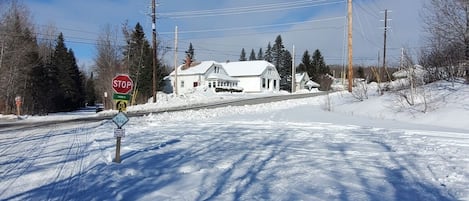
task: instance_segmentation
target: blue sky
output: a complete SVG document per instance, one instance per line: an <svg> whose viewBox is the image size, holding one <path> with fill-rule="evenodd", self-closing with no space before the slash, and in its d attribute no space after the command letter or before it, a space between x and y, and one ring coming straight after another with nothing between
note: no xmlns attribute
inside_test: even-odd
<svg viewBox="0 0 469 201"><path fill-rule="evenodd" d="M178 61L182 61L183 53L188 47L190 42L194 45L196 60L237 61L243 47L248 55L253 48L257 54L259 48L266 49L268 42L274 42L277 35L281 35L286 48L291 51L294 44L297 64L305 50L312 52L317 48L321 51L328 64L341 64L346 62L346 35L346 0L296 0L292 1L282 0L177 0L157 0L158 5L157 10L158 16L157 25L158 37L164 45L173 50L174 45L174 30L177 25L180 33ZM120 27L126 20L131 28L139 21L147 32L147 40L151 40L151 0L79 0L23 0L30 9L35 24L39 27L52 23L63 33L68 47L73 49L80 65L92 66L95 53L95 41L105 25ZM400 54L400 48L407 47L415 54L422 45L423 37L420 22L420 14L424 0L354 0L353 37L355 64L377 64L378 52L382 53L384 9L390 10L389 16L388 49L388 63L398 63ZM173 52L169 52L164 58L167 64L173 65ZM120 43L124 44L123 38Z"/></svg>

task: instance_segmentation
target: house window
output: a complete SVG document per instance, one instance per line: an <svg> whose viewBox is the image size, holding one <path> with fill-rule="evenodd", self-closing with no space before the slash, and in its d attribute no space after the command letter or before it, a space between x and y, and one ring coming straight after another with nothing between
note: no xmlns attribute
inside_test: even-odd
<svg viewBox="0 0 469 201"><path fill-rule="evenodd" d="M193 82L193 87L197 87L198 86L198 82Z"/></svg>
<svg viewBox="0 0 469 201"><path fill-rule="evenodd" d="M208 83L208 84L209 89L210 88L212 87L211 82Z"/></svg>
<svg viewBox="0 0 469 201"><path fill-rule="evenodd" d="M278 80L273 80L273 89L276 89L277 87L277 82L276 81Z"/></svg>
<svg viewBox="0 0 469 201"><path fill-rule="evenodd" d="M183 87L184 89L184 81L181 81L181 85L180 83L182 89Z"/></svg>
<svg viewBox="0 0 469 201"><path fill-rule="evenodd" d="M270 86L270 79L268 79L267 82L267 87L269 90Z"/></svg>
<svg viewBox="0 0 469 201"><path fill-rule="evenodd" d="M266 86L266 80L264 78L260 78L262 79L262 88L265 88Z"/></svg>

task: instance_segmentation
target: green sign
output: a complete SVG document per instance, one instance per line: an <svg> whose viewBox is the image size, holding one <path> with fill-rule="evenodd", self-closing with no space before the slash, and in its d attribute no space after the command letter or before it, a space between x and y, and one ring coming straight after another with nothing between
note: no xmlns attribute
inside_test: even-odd
<svg viewBox="0 0 469 201"><path fill-rule="evenodd" d="M114 93L113 96L113 100L130 100L130 95L126 94L118 94Z"/></svg>

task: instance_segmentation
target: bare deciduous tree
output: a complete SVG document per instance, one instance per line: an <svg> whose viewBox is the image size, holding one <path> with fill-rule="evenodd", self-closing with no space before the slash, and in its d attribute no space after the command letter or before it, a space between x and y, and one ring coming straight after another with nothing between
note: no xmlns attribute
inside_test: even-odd
<svg viewBox="0 0 469 201"><path fill-rule="evenodd" d="M427 40L428 46L422 50L422 54L420 59L420 63L429 68L428 71L433 79L450 79L454 76L469 76L469 28L469 1L465 0L448 0L444 1L438 0L430 0L425 3L423 15L424 29L428 35ZM441 70L436 68L442 67Z"/></svg>
<svg viewBox="0 0 469 201"><path fill-rule="evenodd" d="M46 63L50 62L54 51L54 48L57 37L59 34L59 32L56 26L52 24L48 24L48 25L41 27L38 29L38 33L39 37L37 39L38 41L39 55L44 63Z"/></svg>
<svg viewBox="0 0 469 201"><path fill-rule="evenodd" d="M119 45L118 44L118 35L117 37L118 29L114 28L107 24L103 29L101 34L98 38L96 46L97 50L97 54L94 60L95 62L94 71L97 75L95 86L96 86L96 90L103 98L103 102L105 105L106 109L110 109L111 104L110 97L112 94L112 87L111 83L113 78L119 71L121 65L122 57ZM104 93L106 93L108 97L104 98Z"/></svg>
<svg viewBox="0 0 469 201"><path fill-rule="evenodd" d="M25 90L28 79L29 70L39 61L35 61L36 57L32 56L37 48L36 47L36 40L34 34L34 29L29 16L30 13L26 7L14 0L11 1L3 2L0 12L0 43L1 47L0 64L0 112L8 114L15 110L15 97L20 96L24 97L27 95Z"/></svg>

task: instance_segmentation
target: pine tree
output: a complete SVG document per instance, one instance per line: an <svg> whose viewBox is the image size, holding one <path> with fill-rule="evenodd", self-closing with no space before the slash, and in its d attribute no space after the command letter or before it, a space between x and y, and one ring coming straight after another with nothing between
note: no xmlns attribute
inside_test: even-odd
<svg viewBox="0 0 469 201"><path fill-rule="evenodd" d="M54 112L61 111L59 112L69 111L73 110L72 103L73 99L75 96L74 82L72 78L69 74L69 70L70 68L71 62L68 50L64 42L64 38L61 32L58 37L53 56L51 66L57 73L51 76L56 76L58 83L58 87L55 93L54 92L53 100L56 105L56 111Z"/></svg>
<svg viewBox="0 0 469 201"><path fill-rule="evenodd" d="M70 104L71 108L70 109L74 110L84 106L85 104L85 100L86 94L84 88L85 80L83 75L79 69L76 60L74 53L72 49L69 49L68 52L67 56L69 57L69 63L67 71L68 75L69 76L70 76L73 81L72 85L74 89L73 92L73 99Z"/></svg>
<svg viewBox="0 0 469 201"><path fill-rule="evenodd" d="M286 50L283 44L282 39L280 35L279 34L276 38L275 42L271 49L272 61L276 68L279 73L281 79L280 82L280 89L289 91L290 89L291 91L291 62L292 58L291 53Z"/></svg>
<svg viewBox="0 0 469 201"><path fill-rule="evenodd" d="M128 71L130 75L134 82L134 87L133 94L136 98L137 103L146 103L148 99L152 96L153 84L153 53L148 40L146 39L145 34L141 25L137 23L127 39L127 46L124 50L124 59L126 60ZM159 68L157 64L157 72Z"/></svg>
<svg viewBox="0 0 469 201"><path fill-rule="evenodd" d="M359 78L365 78L365 75L363 67L359 66L361 67L358 67L357 72Z"/></svg>
<svg viewBox="0 0 469 201"><path fill-rule="evenodd" d="M256 55L253 48L250 54L249 59L251 61L253 61L257 59L256 57Z"/></svg>
<svg viewBox="0 0 469 201"><path fill-rule="evenodd" d="M269 42L266 50L264 60L268 62L272 62L272 50L271 43Z"/></svg>
<svg viewBox="0 0 469 201"><path fill-rule="evenodd" d="M257 55L257 60L264 60L264 58L262 48L260 48Z"/></svg>
<svg viewBox="0 0 469 201"><path fill-rule="evenodd" d="M186 57L188 57L192 63L193 62L195 61L195 51L191 42L187 51L185 51L186 55ZM185 65L186 61L186 60L185 57L183 62Z"/></svg>
<svg viewBox="0 0 469 201"><path fill-rule="evenodd" d="M91 73L89 78L87 79L85 87L86 93L86 102L88 106L94 106L97 100L97 95L95 89L95 85L93 73Z"/></svg>
<svg viewBox="0 0 469 201"><path fill-rule="evenodd" d="M239 62L240 61L246 61L247 60L246 57L245 49L243 47L240 54Z"/></svg>
<svg viewBox="0 0 469 201"><path fill-rule="evenodd" d="M330 73L330 69L326 65L323 57L318 49L316 49L312 57L312 66L316 71L316 73L312 75L313 80L318 81L319 77L323 75L328 74Z"/></svg>
<svg viewBox="0 0 469 201"><path fill-rule="evenodd" d="M35 114L43 115L48 113L48 105L50 102L49 97L47 96L49 88L53 88L57 86L49 86L48 83L47 72L44 64L40 58L38 48L36 44L32 49L31 54L27 58L32 61L37 62L31 69L28 75L28 81L29 79L28 85L25 92L30 95L24 98L25 102L24 106L28 109L24 112L28 112L30 114L37 115Z"/></svg>
<svg viewBox="0 0 469 201"><path fill-rule="evenodd" d="M288 91L291 91L292 73L292 57L291 53L287 50L284 50L282 56L281 64L282 68L280 70L279 74L281 74L280 87L280 89Z"/></svg>
<svg viewBox="0 0 469 201"><path fill-rule="evenodd" d="M50 99L48 95L49 90L51 86L50 85L47 74L47 70L44 64L40 63L32 68L29 76L30 80L30 83L28 88L31 100L31 106L30 113L35 114L44 115L48 113L50 108Z"/></svg>
<svg viewBox="0 0 469 201"><path fill-rule="evenodd" d="M311 70L311 57L308 50L306 50L303 54L302 59L302 63L299 64L298 68L298 72L307 72L309 77L311 77L314 73L315 72L310 72Z"/></svg>
<svg viewBox="0 0 469 201"><path fill-rule="evenodd" d="M276 38L275 42L271 49L272 61L278 72L279 71L280 73L280 69L284 66L280 65L282 64L282 57L284 53L283 51L285 50L282 40L281 36L279 34ZM280 75L281 77L283 76L281 75Z"/></svg>

